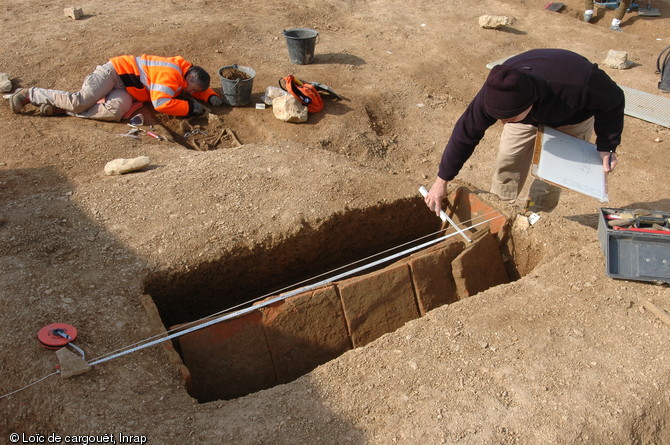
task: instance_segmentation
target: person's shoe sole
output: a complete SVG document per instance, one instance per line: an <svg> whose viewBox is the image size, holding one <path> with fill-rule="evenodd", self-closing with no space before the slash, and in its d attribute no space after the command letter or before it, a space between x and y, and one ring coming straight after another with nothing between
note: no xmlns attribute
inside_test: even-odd
<svg viewBox="0 0 670 445"><path fill-rule="evenodd" d="M17 114L20 113L24 106L29 103L28 94L28 90L21 88L16 92L9 97L9 101L10 109L12 112Z"/></svg>
<svg viewBox="0 0 670 445"><path fill-rule="evenodd" d="M49 104L42 104L39 108L40 115L45 116L55 116L64 115L65 111L59 108Z"/></svg>

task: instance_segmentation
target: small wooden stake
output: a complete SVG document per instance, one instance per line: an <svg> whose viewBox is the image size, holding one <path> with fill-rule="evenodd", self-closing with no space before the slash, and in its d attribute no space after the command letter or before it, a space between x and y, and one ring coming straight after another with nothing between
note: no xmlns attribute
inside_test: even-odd
<svg viewBox="0 0 670 445"><path fill-rule="evenodd" d="M658 307L648 300L642 304L645 308L649 310L657 316L661 321L670 326L670 315L664 310Z"/></svg>

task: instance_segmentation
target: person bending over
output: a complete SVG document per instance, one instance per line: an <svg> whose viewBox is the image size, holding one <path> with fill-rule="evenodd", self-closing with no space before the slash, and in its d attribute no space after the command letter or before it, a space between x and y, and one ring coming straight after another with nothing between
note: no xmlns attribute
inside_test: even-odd
<svg viewBox="0 0 670 445"><path fill-rule="evenodd" d="M588 140L595 129L597 147L605 173L612 171L618 163L615 152L620 142L623 128L625 99L622 89L598 66L577 53L560 49L534 49L515 56L492 69L482 87L456 123L442 156L436 179L425 198L426 205L438 215L449 181L455 178L489 128L499 120L504 124L491 189L500 198L511 202L516 200L523 187L531 165L538 125L545 125L581 139ZM561 189L536 178L531 185L528 198L528 211L552 211L558 203Z"/></svg>

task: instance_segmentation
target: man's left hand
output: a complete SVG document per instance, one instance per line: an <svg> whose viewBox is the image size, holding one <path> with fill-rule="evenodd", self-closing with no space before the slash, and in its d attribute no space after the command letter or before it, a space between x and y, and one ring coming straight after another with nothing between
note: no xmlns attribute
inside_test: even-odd
<svg viewBox="0 0 670 445"><path fill-rule="evenodd" d="M204 114L205 114L206 110L204 106L198 102L193 100L192 105L191 116L200 116Z"/></svg>
<svg viewBox="0 0 670 445"><path fill-rule="evenodd" d="M613 171L618 163L618 158L614 152L599 152L603 165L603 169L607 174Z"/></svg>
<svg viewBox="0 0 670 445"><path fill-rule="evenodd" d="M223 104L223 100L217 95L212 95L208 100L209 104L215 107L218 107L222 105Z"/></svg>

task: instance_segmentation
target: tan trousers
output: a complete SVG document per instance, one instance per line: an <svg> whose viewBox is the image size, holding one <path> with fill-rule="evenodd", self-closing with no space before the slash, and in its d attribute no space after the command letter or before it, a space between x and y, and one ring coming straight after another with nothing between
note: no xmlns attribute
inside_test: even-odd
<svg viewBox="0 0 670 445"><path fill-rule="evenodd" d="M616 10L614 19L622 20L627 10L630 6L633 0L621 0ZM594 10L594 0L585 0L585 10Z"/></svg>
<svg viewBox="0 0 670 445"><path fill-rule="evenodd" d="M518 123L509 123L504 125L503 129L491 187L491 192L506 200L515 200L523 188L529 172L533 156L537 127L530 125ZM535 178L531 184L528 196L528 210L550 212L557 206L562 189ZM592 117L580 123L556 128L565 133L584 140L590 140L593 131L594 119Z"/></svg>
<svg viewBox="0 0 670 445"><path fill-rule="evenodd" d="M77 117L107 121L120 121L124 115L129 111L133 103L133 98L126 90L120 78L110 62L96 67L95 71L87 76L80 90L74 93L63 91L33 87L29 89L29 99L34 105L49 104L64 110L69 114ZM99 102L102 98L105 101Z"/></svg>

